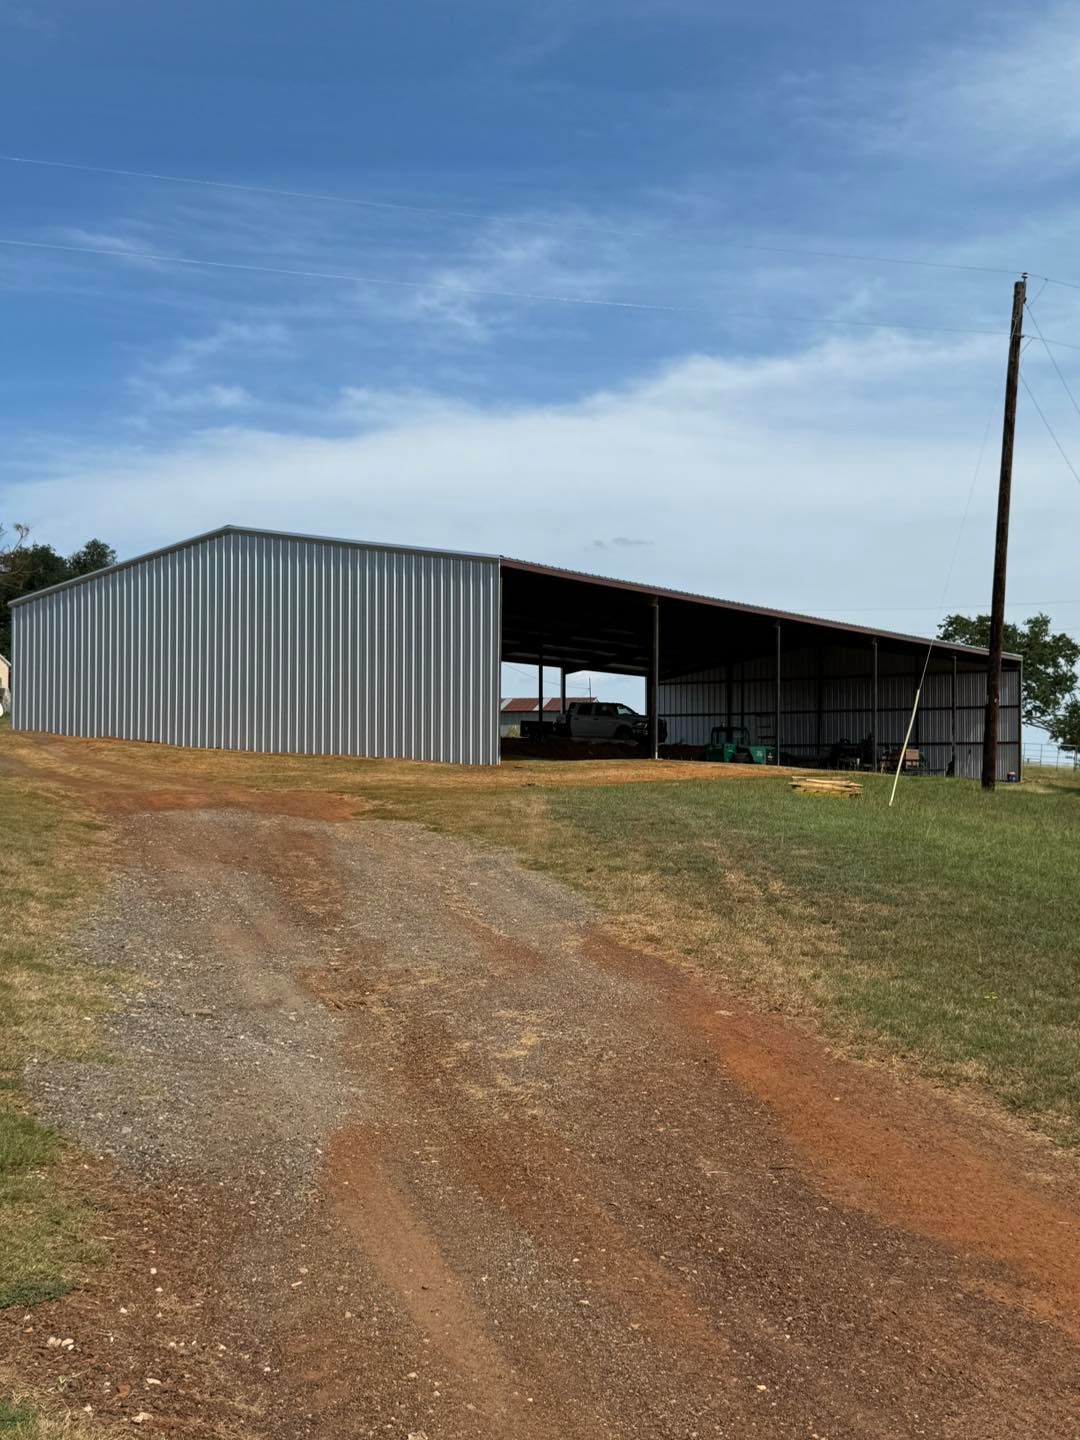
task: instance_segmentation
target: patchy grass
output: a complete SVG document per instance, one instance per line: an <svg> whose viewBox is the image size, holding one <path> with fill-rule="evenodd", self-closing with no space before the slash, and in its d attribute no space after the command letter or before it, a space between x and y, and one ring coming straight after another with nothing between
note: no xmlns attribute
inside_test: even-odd
<svg viewBox="0 0 1080 1440"><path fill-rule="evenodd" d="M93 1428L80 1417L62 1416L54 1418L42 1416L30 1405L20 1400L9 1398L0 1398L0 1440L79 1440L104 1433L99 1425ZM109 1426L108 1433L116 1433L114 1427Z"/></svg>
<svg viewBox="0 0 1080 1440"><path fill-rule="evenodd" d="M73 800L36 783L0 775L0 883L4 897L5 936L0 952L0 1306L29 1305L64 1294L94 1255L87 1209L74 1195L63 1177L62 1149L54 1135L26 1113L19 1089L23 1067L30 1058L77 1058L95 1053L93 1020L107 1002L102 981L57 958L56 947L65 928L73 925L103 868L106 836L100 822Z"/></svg>
<svg viewBox="0 0 1080 1440"><path fill-rule="evenodd" d="M530 821L500 827L489 818L459 813L456 823L506 840L592 897L626 940L690 958L720 973L726 982L789 1013L813 1013L828 1032L854 1046L888 1050L936 1078L978 1084L1007 1106L1068 1143L1080 1143L1080 887L1076 883L1080 819L1080 787L1001 788L991 797L963 782L925 780L904 785L897 808L887 809L887 782L867 776L859 801L793 794L782 777L753 777L718 785L649 785L544 791Z"/></svg>
<svg viewBox="0 0 1080 1440"><path fill-rule="evenodd" d="M1024 767L1024 777L1023 790L1028 793L1064 793L1080 796L1080 768L1039 766L1028 766Z"/></svg>

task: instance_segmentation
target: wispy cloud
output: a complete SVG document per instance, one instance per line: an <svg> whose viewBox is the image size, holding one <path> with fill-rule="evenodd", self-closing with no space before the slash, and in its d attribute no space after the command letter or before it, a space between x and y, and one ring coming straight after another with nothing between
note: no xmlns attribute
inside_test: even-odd
<svg viewBox="0 0 1080 1440"><path fill-rule="evenodd" d="M250 373L254 359L263 360L268 353L282 355L289 347L289 332L277 322L247 323L230 321L219 324L205 334L179 340L155 357L146 359L127 380L127 389L136 402L136 410L127 416L128 423L146 429L153 418L204 415L208 420L226 412L234 413L253 409L259 403L250 389L236 377Z"/></svg>
<svg viewBox="0 0 1080 1440"><path fill-rule="evenodd" d="M58 227L54 232L57 242L74 246L84 246L94 250L116 251L119 255L146 249L149 244L145 227L137 227L131 222L126 222L124 230L105 231L74 226ZM133 237L129 232L136 227L140 233Z"/></svg>
<svg viewBox="0 0 1080 1440"><path fill-rule="evenodd" d="M1044 177L1080 166L1080 11L1070 5L1041 10L987 9L981 25L960 44L938 49L906 77L876 75L875 88L864 95L864 109L881 113L883 97L888 118L867 126L875 147L927 157L938 166L974 167L991 173L1025 167L1027 178Z"/></svg>
<svg viewBox="0 0 1080 1440"><path fill-rule="evenodd" d="M617 232L590 231L577 214L550 212L484 222L469 236L456 259L443 263L427 260L407 272L416 288L388 294L364 294L365 304L379 304L383 314L448 332L451 338L477 343L492 341L520 322L520 305L582 300L602 300L619 296L620 288L634 285L624 256L624 244Z"/></svg>
<svg viewBox="0 0 1080 1440"><path fill-rule="evenodd" d="M142 400L159 410L177 414L204 412L238 411L251 408L257 403L250 392L240 385L211 384L193 389L170 390L144 382L137 386Z"/></svg>
<svg viewBox="0 0 1080 1440"><path fill-rule="evenodd" d="M596 538L589 542L589 548L593 550L601 550L646 547L652 546L655 542L651 540L620 536L616 536L609 539Z"/></svg>
<svg viewBox="0 0 1080 1440"><path fill-rule="evenodd" d="M281 351L290 344L289 332L283 324L273 321L251 323L227 321L217 325L208 334L179 340L163 356L147 362L145 371L157 377L186 377L204 369L209 362L217 360L227 353L238 354L264 353L268 350Z"/></svg>

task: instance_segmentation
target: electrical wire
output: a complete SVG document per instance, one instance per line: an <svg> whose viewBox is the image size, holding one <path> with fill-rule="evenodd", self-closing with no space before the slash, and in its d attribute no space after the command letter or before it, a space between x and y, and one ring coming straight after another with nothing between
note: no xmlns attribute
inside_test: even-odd
<svg viewBox="0 0 1080 1440"><path fill-rule="evenodd" d="M1074 478L1080 485L1080 474L1072 463L1042 409L1039 405L1025 378L1021 375L1021 381L1030 399L1061 456Z"/></svg>
<svg viewBox="0 0 1080 1440"><path fill-rule="evenodd" d="M82 254L118 260L139 260L190 267L291 278L334 281L420 291L435 290L449 294L506 300L704 317L707 312L689 307L638 301L586 297L458 285L431 280L408 280L351 273L268 266L116 248L71 245L0 237L0 246L70 254ZM770 323L855 327L876 330L904 330L917 333L956 334L1001 337L1006 332L972 327L924 325L881 318L872 320L784 315L724 310L724 318ZM1044 342L1080 349L1051 339Z"/></svg>
<svg viewBox="0 0 1080 1440"><path fill-rule="evenodd" d="M1049 279L1044 277L1042 285L1033 299L1025 302L1029 308L1035 304L1041 297L1050 282Z"/></svg>
<svg viewBox="0 0 1080 1440"><path fill-rule="evenodd" d="M995 402L989 412L960 523L938 605L938 631L944 616L947 597L982 464L994 414ZM891 810L894 803L908 745L914 727L923 687L925 682L933 652L941 637L935 633L929 641L921 673L916 687L910 719L902 747L899 752L896 772L893 778L888 805ZM1017 338L1017 329L1010 327L1010 340ZM1016 326L1020 327L1022 316L1016 320Z"/></svg>
<svg viewBox="0 0 1080 1440"><path fill-rule="evenodd" d="M1080 405L1077 401L1047 342L1044 337L1036 319L1029 309L1029 315L1036 329L1039 338L1042 342L1074 409L1080 414Z"/></svg>
<svg viewBox="0 0 1080 1440"><path fill-rule="evenodd" d="M0 238L1 246L100 256L116 259L136 259L160 263L284 277L338 281L388 287L421 290L437 290L460 295L519 300L537 303L551 303L670 313L685 312L682 307L642 302L590 298L464 286L435 281L414 281L349 273L275 267L113 248L67 245L57 243Z"/></svg>
<svg viewBox="0 0 1080 1440"><path fill-rule="evenodd" d="M533 217L517 217L503 212L462 209L443 206L428 206L341 195L336 193L301 191L269 186L196 177L91 165L10 155L0 155L0 162L127 178L142 179L231 191L340 204L351 207L409 213L427 216L523 223L542 228L563 229L563 222L547 221ZM600 229L609 229L599 222L578 219L578 223ZM645 236L645 231L626 231L620 228L618 232Z"/></svg>
<svg viewBox="0 0 1080 1440"><path fill-rule="evenodd" d="M300 191L276 187L157 172L151 172L13 155L0 155L0 161L13 164L160 182L339 204L354 207L431 216L521 224L538 228L564 230L568 220L546 221L531 215L517 216L505 212L476 210L385 201L328 192ZM904 266L997 275L1016 275L1016 268L973 265L964 263L770 245L734 240L720 240L709 242L715 248L861 263ZM570 223L601 231L645 238L650 232L609 225L578 216L569 216ZM1047 282L1047 277L1032 275Z"/></svg>

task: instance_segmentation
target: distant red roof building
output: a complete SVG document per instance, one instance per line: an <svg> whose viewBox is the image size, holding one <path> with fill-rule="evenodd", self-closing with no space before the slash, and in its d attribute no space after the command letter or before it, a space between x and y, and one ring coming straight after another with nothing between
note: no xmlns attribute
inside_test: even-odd
<svg viewBox="0 0 1080 1440"><path fill-rule="evenodd" d="M501 714L512 714L537 713L537 697L515 697L503 700L501 707ZM557 697L548 699L545 703L544 708L545 712L558 713L561 709L561 702Z"/></svg>

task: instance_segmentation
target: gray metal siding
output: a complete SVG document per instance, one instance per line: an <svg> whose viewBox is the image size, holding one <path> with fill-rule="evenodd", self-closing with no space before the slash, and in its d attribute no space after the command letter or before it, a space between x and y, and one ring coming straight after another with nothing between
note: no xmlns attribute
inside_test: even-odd
<svg viewBox="0 0 1080 1440"><path fill-rule="evenodd" d="M379 756L484 764L497 763L500 635L498 561L229 531L41 596L13 609L16 680L12 720L17 729L251 751Z"/></svg>
<svg viewBox="0 0 1080 1440"><path fill-rule="evenodd" d="M873 702L872 661L869 647L823 647L820 657L806 649L782 653L780 746L786 757L812 764L838 740L860 741L871 731ZM702 671L660 684L659 711L667 722L669 744L706 745L713 724L747 724L759 740L774 744L776 725L775 657L771 654ZM930 771L945 774L955 751L957 775L976 779L980 772L986 683L983 670L959 670L957 676L954 736L953 677L950 661L936 659L924 685L912 741L923 752ZM878 657L878 744L892 747L902 742L909 720L922 659L880 648ZM1020 674L1015 668L1002 671L1002 704L999 723L999 778L1004 779L1010 770L1020 773Z"/></svg>

